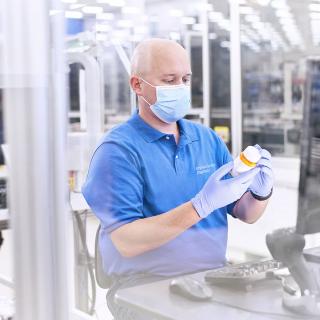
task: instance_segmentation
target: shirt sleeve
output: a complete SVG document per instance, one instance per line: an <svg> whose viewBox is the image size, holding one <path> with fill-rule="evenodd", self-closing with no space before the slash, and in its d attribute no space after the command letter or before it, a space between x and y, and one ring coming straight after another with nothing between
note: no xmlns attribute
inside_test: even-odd
<svg viewBox="0 0 320 320"><path fill-rule="evenodd" d="M108 233L109 233L123 225L138 219L143 218L142 207L143 209L143 183L139 166L135 158L131 152L115 143L111 142L105 142L96 150L91 161L86 181L82 189L83 194L90 207Z"/></svg>
<svg viewBox="0 0 320 320"><path fill-rule="evenodd" d="M224 141L213 131L214 134L217 140L218 146L219 144L219 149L221 153L221 166L231 161L233 161L233 158L228 149ZM233 214L233 210L237 202L238 201L235 201L227 206L227 211L232 217L236 218ZM228 179L232 177L230 173L225 176L225 179Z"/></svg>

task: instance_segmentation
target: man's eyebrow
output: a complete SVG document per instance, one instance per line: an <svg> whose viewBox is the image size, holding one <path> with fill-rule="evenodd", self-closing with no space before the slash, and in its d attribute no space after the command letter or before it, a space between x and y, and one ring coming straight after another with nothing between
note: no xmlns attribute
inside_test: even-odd
<svg viewBox="0 0 320 320"><path fill-rule="evenodd" d="M164 74L161 76L175 76L178 74L173 73L171 74ZM184 76L191 76L192 74L193 73L188 73Z"/></svg>

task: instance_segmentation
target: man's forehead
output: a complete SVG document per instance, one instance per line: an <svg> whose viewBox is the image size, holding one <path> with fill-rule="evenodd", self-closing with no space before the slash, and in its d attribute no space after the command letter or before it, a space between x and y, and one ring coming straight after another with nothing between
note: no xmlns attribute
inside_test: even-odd
<svg viewBox="0 0 320 320"><path fill-rule="evenodd" d="M172 77L177 75L179 73L162 73L162 76L169 77L171 76ZM192 72L188 71L184 72L184 75L187 76L191 76L192 74Z"/></svg>

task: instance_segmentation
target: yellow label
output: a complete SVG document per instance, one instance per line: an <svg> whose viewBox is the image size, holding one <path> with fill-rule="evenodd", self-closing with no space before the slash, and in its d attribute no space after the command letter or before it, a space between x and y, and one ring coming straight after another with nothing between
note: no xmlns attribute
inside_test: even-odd
<svg viewBox="0 0 320 320"><path fill-rule="evenodd" d="M250 167L255 167L256 165L256 163L252 162L247 159L243 153L242 151L240 154L240 160L245 164Z"/></svg>

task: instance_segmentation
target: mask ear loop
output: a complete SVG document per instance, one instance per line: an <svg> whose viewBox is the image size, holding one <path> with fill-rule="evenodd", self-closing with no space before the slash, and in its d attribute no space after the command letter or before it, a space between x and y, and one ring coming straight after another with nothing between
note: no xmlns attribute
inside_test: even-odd
<svg viewBox="0 0 320 320"><path fill-rule="evenodd" d="M149 103L142 95L140 96L149 106L149 107L153 104ZM156 87L152 85L148 82L142 78L138 78L143 81L149 85L155 88L156 88Z"/></svg>
<svg viewBox="0 0 320 320"><path fill-rule="evenodd" d="M139 79L146 83L152 87L156 88L157 87L151 84L147 81L140 77Z"/></svg>
<svg viewBox="0 0 320 320"><path fill-rule="evenodd" d="M140 96L149 106L150 108L151 104L142 96Z"/></svg>

